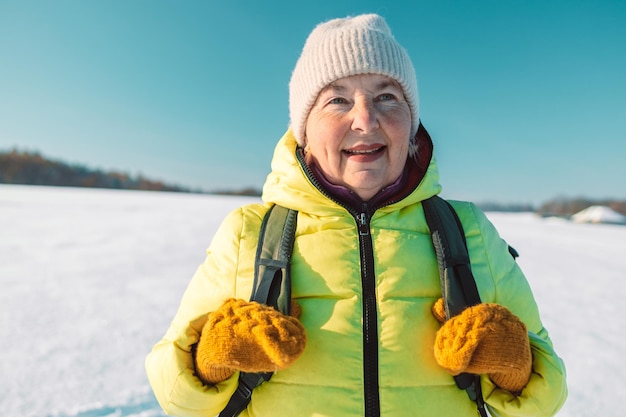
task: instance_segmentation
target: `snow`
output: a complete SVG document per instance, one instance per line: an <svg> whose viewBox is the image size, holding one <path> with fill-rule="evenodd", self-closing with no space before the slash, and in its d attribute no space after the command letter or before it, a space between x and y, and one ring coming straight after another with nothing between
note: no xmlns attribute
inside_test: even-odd
<svg viewBox="0 0 626 417"><path fill-rule="evenodd" d="M21 417L163 416L145 378L144 358L155 342L162 336L174 314L183 291L197 266L201 263L214 231L227 212L256 198L165 193L0 185L0 349L2 356L0 363L0 408L2 416ZM533 287L546 327L550 330L555 346L567 365L570 396L559 417L617 416L622 414L620 399L626 397L625 373L626 327L618 306L626 299L625 269L626 226L578 224L560 219L542 219L529 213L487 213L502 234L521 254L519 261Z"/></svg>
<svg viewBox="0 0 626 417"><path fill-rule="evenodd" d="M593 205L573 215L572 220L578 223L603 223L626 224L626 216L623 215L615 211L608 207L599 205Z"/></svg>

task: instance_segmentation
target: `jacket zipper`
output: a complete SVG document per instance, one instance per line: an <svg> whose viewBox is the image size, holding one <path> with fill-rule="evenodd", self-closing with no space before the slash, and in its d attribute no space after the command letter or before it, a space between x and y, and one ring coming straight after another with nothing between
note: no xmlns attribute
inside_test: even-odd
<svg viewBox="0 0 626 417"><path fill-rule="evenodd" d="M366 204L364 202L361 213L356 216L359 233L359 241L361 261L361 274L363 301L363 331L364 379L365 417L380 417L379 389L378 354L377 304L376 295L376 280L374 266L373 246L370 231L370 218Z"/></svg>
<svg viewBox="0 0 626 417"><path fill-rule="evenodd" d="M378 340L376 286L376 280L374 266L373 245L370 230L371 213L367 203L363 203L360 212L332 198L320 185L305 162L302 152L297 151L296 156L310 182L324 195L331 200L345 208L355 218L359 235L359 243L361 266L361 274L363 305L363 355L364 389L364 417L380 417L378 357Z"/></svg>

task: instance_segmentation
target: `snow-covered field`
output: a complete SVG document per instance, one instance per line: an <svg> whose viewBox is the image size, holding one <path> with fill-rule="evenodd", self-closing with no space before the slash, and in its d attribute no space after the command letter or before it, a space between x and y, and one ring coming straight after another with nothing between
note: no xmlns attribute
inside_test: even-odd
<svg viewBox="0 0 626 417"><path fill-rule="evenodd" d="M191 275L204 258L204 251L220 221L228 211L255 198L162 193L0 185L0 413L4 417L124 416L145 417L163 416L146 382L143 362L146 354L165 331ZM521 252L519 260L535 292L546 326L567 366L570 396L559 417L621 416L624 412L621 400L626 397L626 321L619 309L626 299L626 226L576 224L561 220L540 219L531 214L488 213L505 239Z"/></svg>

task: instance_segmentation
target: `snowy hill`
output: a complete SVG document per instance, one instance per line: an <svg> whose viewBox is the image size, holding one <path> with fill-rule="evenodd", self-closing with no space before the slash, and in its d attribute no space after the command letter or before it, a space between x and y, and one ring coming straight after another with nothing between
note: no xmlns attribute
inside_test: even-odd
<svg viewBox="0 0 626 417"><path fill-rule="evenodd" d="M626 216L623 215L605 206L593 205L573 215L572 220L577 223L592 223L596 224L600 223L619 224L626 224Z"/></svg>
<svg viewBox="0 0 626 417"><path fill-rule="evenodd" d="M0 363L0 409L5 417L155 417L163 415L151 393L145 376L143 360L154 343L164 334L184 290L196 267L202 262L214 231L228 211L257 198L146 192L0 185L0 348L3 354ZM570 396L559 417L623 416L620 398L626 397L626 326L619 309L626 297L626 256L626 227L608 225L601 227L555 219L542 219L530 213L487 213L505 238L521 253L519 261L533 287L545 324L567 366Z"/></svg>

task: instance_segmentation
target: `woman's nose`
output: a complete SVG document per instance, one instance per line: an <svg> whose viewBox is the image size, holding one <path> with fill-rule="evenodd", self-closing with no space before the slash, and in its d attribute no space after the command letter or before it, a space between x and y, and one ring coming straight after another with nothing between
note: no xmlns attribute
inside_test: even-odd
<svg viewBox="0 0 626 417"><path fill-rule="evenodd" d="M362 133L367 133L379 127L378 118L374 104L375 103L365 100L357 101L351 110L352 116L352 130L358 131Z"/></svg>

